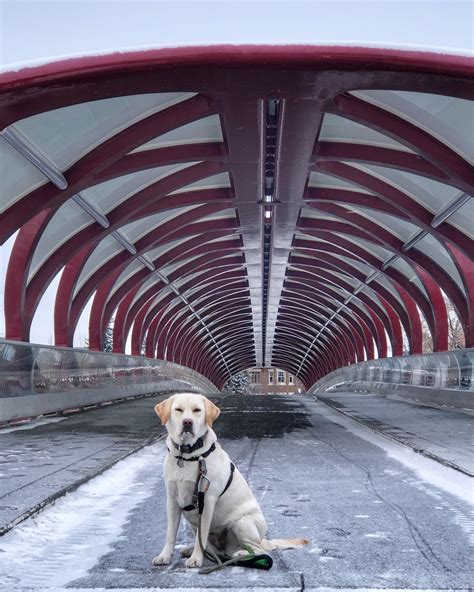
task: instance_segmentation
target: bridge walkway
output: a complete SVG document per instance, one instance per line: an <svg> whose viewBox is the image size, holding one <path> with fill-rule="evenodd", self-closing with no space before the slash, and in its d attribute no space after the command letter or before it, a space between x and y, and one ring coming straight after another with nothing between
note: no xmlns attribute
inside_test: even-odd
<svg viewBox="0 0 474 592"><path fill-rule="evenodd" d="M237 568L205 577L184 569L181 558L165 569L152 568L150 560L160 549L165 533L165 508L161 468L165 452L164 442L159 440L130 456L33 517L16 526L0 539L0 582L9 590L77 589L198 590L205 588L228 590L309 590L359 588L469 589L472 573L472 559L468 544L474 533L470 501L471 479L463 473L425 457L358 424L311 397L229 396L221 398L222 414L215 427L225 448L251 483L268 520L270 537L305 535L312 540L308 549L274 553L275 565L269 574ZM161 430L152 410L155 399L150 398L89 412L52 423L0 434L8 455L2 465L3 482L15 483L15 472L24 487L9 491L10 500L22 501L26 492L59 490L85 477L83 471L90 459L89 471L100 472L100 468L159 437ZM30 477L42 454L46 462L36 482ZM190 534L183 526L179 534L179 546L190 541ZM433 425L433 438L442 429L444 411L440 410L438 426ZM413 418L421 407L413 406ZM29 474L31 486L24 480Z"/></svg>

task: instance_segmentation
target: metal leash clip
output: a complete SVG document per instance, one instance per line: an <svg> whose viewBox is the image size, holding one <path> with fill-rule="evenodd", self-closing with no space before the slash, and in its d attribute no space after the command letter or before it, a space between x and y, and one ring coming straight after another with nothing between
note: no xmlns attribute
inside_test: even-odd
<svg viewBox="0 0 474 592"><path fill-rule="evenodd" d="M206 476L202 474L199 480L198 487L198 493L205 493L209 490L210 481Z"/></svg>

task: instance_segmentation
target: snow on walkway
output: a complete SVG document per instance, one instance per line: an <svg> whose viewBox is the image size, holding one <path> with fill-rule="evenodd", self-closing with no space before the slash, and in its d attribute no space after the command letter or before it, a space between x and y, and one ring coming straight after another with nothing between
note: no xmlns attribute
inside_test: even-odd
<svg viewBox="0 0 474 592"><path fill-rule="evenodd" d="M78 578L85 576L101 557L111 550L112 543L119 537L130 513L136 506L153 494L158 483L162 478L162 467L166 445L162 442L148 447L121 461L101 475L80 487L76 492L69 494L35 517L19 525L0 539L0 580L5 590L20 587L61 587Z"/></svg>

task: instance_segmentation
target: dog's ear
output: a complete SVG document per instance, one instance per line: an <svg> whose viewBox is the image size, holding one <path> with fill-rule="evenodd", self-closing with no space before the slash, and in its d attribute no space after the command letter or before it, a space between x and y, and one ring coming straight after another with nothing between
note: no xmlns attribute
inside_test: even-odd
<svg viewBox="0 0 474 592"><path fill-rule="evenodd" d="M154 409L161 421L162 425L165 425L168 421L170 417L172 398L174 397L171 397L155 405Z"/></svg>
<svg viewBox="0 0 474 592"><path fill-rule="evenodd" d="M213 422L218 418L221 412L219 408L211 401L205 397L203 397L205 405L206 411L206 421L209 426L212 427Z"/></svg>

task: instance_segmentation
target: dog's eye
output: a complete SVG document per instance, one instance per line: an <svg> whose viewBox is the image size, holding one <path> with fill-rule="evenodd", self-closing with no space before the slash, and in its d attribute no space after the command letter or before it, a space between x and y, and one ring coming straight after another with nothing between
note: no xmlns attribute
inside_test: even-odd
<svg viewBox="0 0 474 592"><path fill-rule="evenodd" d="M179 408L175 408L175 411L182 413L183 411L183 409Z"/></svg>
<svg viewBox="0 0 474 592"><path fill-rule="evenodd" d="M193 409L194 414L195 413L198 413L202 410L198 408L194 408L196 409Z"/></svg>

